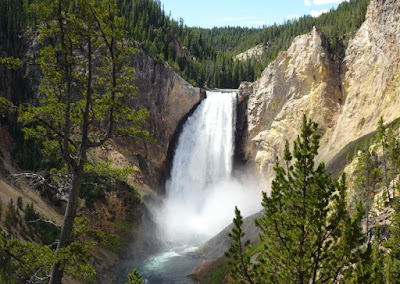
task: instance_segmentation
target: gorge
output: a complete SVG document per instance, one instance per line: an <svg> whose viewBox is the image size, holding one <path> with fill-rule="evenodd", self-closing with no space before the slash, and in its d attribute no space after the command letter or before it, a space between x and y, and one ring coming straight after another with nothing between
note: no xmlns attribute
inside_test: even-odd
<svg viewBox="0 0 400 284"><path fill-rule="evenodd" d="M243 211L245 215L250 215L260 210L260 192L257 187L256 181L242 174L237 176L233 171L234 142L236 123L237 93L233 90L216 90L206 92L206 97L187 120L180 135L172 164L171 176L166 185L166 197L161 206L149 206L158 227L157 234L161 235L161 240L164 244L160 250L166 250L150 257L137 267L142 275L152 283L165 283L169 281L183 281L192 270L199 260L190 254L195 251L206 241L220 231L231 222L234 207L239 206Z"/></svg>
<svg viewBox="0 0 400 284"><path fill-rule="evenodd" d="M365 139L374 135L379 119L383 118L385 125L394 124L400 117L400 2L396 0L370 0L362 25L350 33L332 38L332 29L316 25L289 42L287 50L279 52L254 82L242 82L237 90L208 90L210 82L224 82L218 75L240 79L240 67L217 64L233 60L229 54L217 62L205 57L206 38L215 31L185 31L195 38L204 40L202 55L192 54L193 42L186 47L173 32L173 27L152 25L135 29L131 32L137 34L143 29L155 38L153 44L162 35L172 43L168 46L175 51L176 64L149 53L162 47L148 48L149 41L142 44L131 41L140 51L128 56L129 63L135 70L135 85L138 89L135 97L126 98L125 104L136 109L146 108L149 114L145 124L154 141L118 137L110 140L105 147L90 153L91 162L106 161L112 169L133 168L122 181L130 186L127 191L120 183L103 176L88 176L88 185L101 185L92 191L98 195L80 197L78 213L90 219L90 227L122 235L122 246L115 252L105 252L107 248L94 247L93 257L86 262L95 266L105 283L112 283L115 271L110 269L128 263L129 269L136 267L151 284L177 280L185 281L196 265L201 264L196 273L213 270L231 244L228 234L232 227L225 228L232 220L236 204L246 217L261 209L261 191L269 192L276 159L281 158L286 141L293 141L299 133L303 113L318 123L321 139L317 162L325 162L329 171L335 175L345 168L347 154L357 156ZM36 184L30 179L13 178L21 172L39 173L48 178L53 161L40 160L42 150L31 141L23 142L20 124L14 114L0 118L0 202L4 211L0 215L0 230L6 231L5 220L10 200L21 198L24 204L34 203L37 210L46 218L59 225L62 221L61 215L65 206L52 200L47 185ZM40 45L34 34L26 44L26 54L22 55L23 67L18 71L11 71L0 63L0 96L21 105L40 102L36 94L40 84L40 71L33 61L38 57ZM253 217L244 224L251 242L257 241L258 232L253 226ZM145 222L150 228L142 238L148 241L135 246L131 244L140 239L141 221ZM280 40L269 38L264 48L273 54L276 42L282 42L291 37ZM353 190L356 171L353 161L353 168L348 171L349 192ZM176 71L180 68L180 72L197 77L183 79ZM21 240L20 227L10 231ZM249 66L255 68L256 63L246 55L242 60L250 60ZM293 21L292 31L299 29L300 22ZM205 85L192 86L193 79ZM131 263L138 254L141 261ZM129 198L139 196L136 204ZM382 167L383 163L376 157L376 163ZM196 64L207 67L201 71ZM84 203L90 197L93 203ZM257 31L247 31L254 36ZM378 157L382 150L376 150Z"/></svg>

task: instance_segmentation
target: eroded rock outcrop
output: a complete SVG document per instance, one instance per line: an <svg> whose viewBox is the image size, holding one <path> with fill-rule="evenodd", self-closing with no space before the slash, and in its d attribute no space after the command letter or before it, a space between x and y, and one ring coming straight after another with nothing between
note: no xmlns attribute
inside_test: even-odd
<svg viewBox="0 0 400 284"><path fill-rule="evenodd" d="M319 122L323 133L334 127L343 100L340 88L340 64L329 52L329 44L323 33L314 28L312 32L295 38L290 48L285 52L280 53L275 61L270 64L263 72L259 80L253 83L243 83L239 90L239 98L246 102L245 98L248 93L247 103L247 132L244 136L244 158L255 166L264 177L269 177L276 157L283 149L286 140L291 140L297 135L302 119L303 112Z"/></svg>
<svg viewBox="0 0 400 284"><path fill-rule="evenodd" d="M378 119L382 116L386 123L400 117L400 84L399 77L400 51L398 47L400 43L400 2L396 0L372 0L368 9L366 20L350 42L343 62L338 62L329 52L329 46L323 34L315 29L311 33L297 37L287 51L279 54L276 60L265 69L260 79L253 83L243 83L239 88L240 97L245 98L248 93L247 111L246 115L248 130L241 136L244 140L243 153L246 160L265 177L270 178L275 157L281 155L285 140L293 140L300 129L302 115L305 114L319 123L322 136L319 160L332 163L337 159L342 149L352 142L376 129Z"/></svg>

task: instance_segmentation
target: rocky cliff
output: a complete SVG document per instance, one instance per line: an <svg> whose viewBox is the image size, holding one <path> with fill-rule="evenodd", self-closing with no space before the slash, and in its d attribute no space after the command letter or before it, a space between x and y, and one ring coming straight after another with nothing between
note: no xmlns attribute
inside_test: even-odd
<svg viewBox="0 0 400 284"><path fill-rule="evenodd" d="M302 114L306 113L320 123L321 129L324 133L334 127L336 119L343 102L342 94L340 88L340 63L329 53L329 44L323 33L314 28L312 32L295 38L290 48L285 52L280 53L275 61L270 64L263 72L259 80L253 83L243 83L239 89L239 96L245 104L247 95L247 111L245 119L247 123L247 130L245 134L243 151L245 160L252 164L265 176L272 172L272 168L276 157L281 153L286 140L292 140L296 135L301 123Z"/></svg>
<svg viewBox="0 0 400 284"><path fill-rule="evenodd" d="M321 152L321 159L328 161L334 159L341 149L353 141L375 130L379 119L381 115L387 124L400 116L400 83L399 79L400 73L400 1L394 0L372 0L368 9L366 20L349 44L343 64L342 80L344 104L332 133L324 137L324 146Z"/></svg>
<svg viewBox="0 0 400 284"><path fill-rule="evenodd" d="M156 139L156 143L150 143L143 141L134 141L131 139L121 139L116 141L117 149L130 161L141 169L146 183L156 190L163 181L165 171L167 170L169 161L168 152L173 152L171 141L173 142L177 131L182 123L190 112L204 97L205 93L189 84L169 67L163 63L157 62L141 51L131 57L132 64L136 72L135 77L135 84L138 88L138 92L136 96L130 103L136 108L146 108L149 112L149 116L146 124L146 128L152 135Z"/></svg>
<svg viewBox="0 0 400 284"><path fill-rule="evenodd" d="M286 140L293 140L299 131L302 115L305 114L319 123L322 136L319 159L329 163L334 161L342 149L352 142L374 130L381 115L387 123L400 117L399 75L400 53L398 47L400 43L400 2L396 0L372 0L369 6L366 21L350 41L344 60L340 62L330 51L328 42L322 33L315 28L308 34L297 37L287 51L279 54L276 60L269 65L256 82L242 84L239 89L239 96L247 106L243 119L247 124L241 136L243 144L242 155L257 171L267 179L271 177L275 157L281 155Z"/></svg>
<svg viewBox="0 0 400 284"><path fill-rule="evenodd" d="M114 141L107 147L109 151L108 158L115 158L115 150L124 156L117 162L118 164L122 158L124 164L135 166L138 171L135 178L140 182L157 190L163 183L164 174L168 168L169 159L168 152L173 152L173 147L170 147L170 142L174 140L174 136L190 111L196 106L205 95L203 91L190 85L167 65L156 61L146 55L142 50L130 57L131 64L135 70L135 84L138 90L135 98L129 100L128 104L137 109L144 108L150 112L145 127L157 142L149 143L145 141L135 141L131 139L119 139ZM37 90L40 81L41 73L37 66L28 64L18 72L9 71L5 66L0 65L0 96L4 96L14 102L31 101ZM36 39L27 48L26 55L22 62L34 62L40 47Z"/></svg>

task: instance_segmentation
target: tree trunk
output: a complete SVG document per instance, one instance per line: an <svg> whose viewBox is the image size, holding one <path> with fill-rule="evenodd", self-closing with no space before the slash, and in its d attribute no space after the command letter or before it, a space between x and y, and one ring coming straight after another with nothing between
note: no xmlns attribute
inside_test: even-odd
<svg viewBox="0 0 400 284"><path fill-rule="evenodd" d="M73 225L77 207L79 194L82 185L83 179L83 160L79 164L77 169L73 172L72 177L71 189L70 189L67 207L65 212L62 230L56 252L56 256L58 256L60 249L65 247L69 245L73 229ZM50 284L61 284L62 279L65 266L65 263L57 262L53 266L51 275Z"/></svg>

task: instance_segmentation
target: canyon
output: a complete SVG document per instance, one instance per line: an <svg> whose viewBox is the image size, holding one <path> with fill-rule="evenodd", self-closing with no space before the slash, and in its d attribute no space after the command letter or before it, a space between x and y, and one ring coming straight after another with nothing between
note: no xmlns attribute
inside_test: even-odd
<svg viewBox="0 0 400 284"><path fill-rule="evenodd" d="M400 2L396 0L371 0L365 21L357 32L351 36L343 58L334 53L326 36L317 27L307 34L296 37L287 51L281 52L255 82L243 82L237 91L237 109L235 141L235 162L260 177L262 189L268 192L276 159L281 157L286 142L296 138L302 122L302 116L306 115L318 123L321 139L318 161L325 162L329 171L335 174L344 167L346 153L352 149L360 139L374 132L381 116L388 125L400 117L400 9ZM136 169L130 178L134 185L139 187L145 203L149 200L162 200L165 195L165 183L169 177L179 136L187 119L206 96L205 90L194 87L177 74L165 63L152 59L141 50L136 54L131 56L130 61L136 71L135 84L138 89L136 96L128 100L128 104L137 108L145 108L150 112L145 127L157 142L138 141L128 138L113 139L99 156L113 159L113 167L130 166ZM9 174L17 173L18 169L10 158L13 141L6 127L1 126L1 154L0 158L1 178L0 189L4 209L10 197L22 196L29 191L27 184L14 186L8 182ZM210 241L196 253L203 260L212 261L222 256L230 241L226 234L228 228ZM15 101L13 89L17 83L12 73L0 65L0 95ZM27 96L37 89L37 78L32 69L27 68L24 73L25 90L31 90L20 96ZM41 204L42 214L50 217L57 222L61 222L61 214ZM254 241L257 232L247 221L246 227L251 232L248 237ZM26 199L39 203L40 198L31 194ZM36 51L32 45L26 54L33 57ZM241 56L252 56L250 51Z"/></svg>

